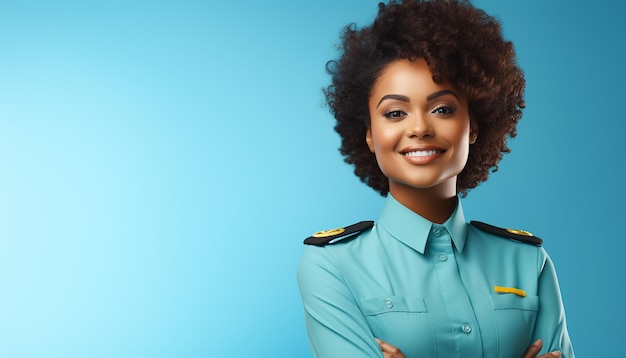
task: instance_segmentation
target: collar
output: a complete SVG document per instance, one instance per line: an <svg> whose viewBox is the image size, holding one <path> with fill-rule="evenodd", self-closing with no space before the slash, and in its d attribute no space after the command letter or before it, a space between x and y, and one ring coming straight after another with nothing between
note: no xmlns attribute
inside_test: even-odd
<svg viewBox="0 0 626 358"><path fill-rule="evenodd" d="M444 227L450 235L453 243L459 252L463 251L464 246L466 239L467 226L460 201L457 197L457 204L455 209L451 216L442 224L435 224L412 211L400 203L389 193L378 222L389 234L398 240L422 254L424 254L429 235L433 227Z"/></svg>

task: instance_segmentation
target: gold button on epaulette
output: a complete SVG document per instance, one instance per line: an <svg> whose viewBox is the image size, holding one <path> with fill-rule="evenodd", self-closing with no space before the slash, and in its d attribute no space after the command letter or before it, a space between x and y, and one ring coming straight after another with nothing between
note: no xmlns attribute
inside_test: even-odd
<svg viewBox="0 0 626 358"><path fill-rule="evenodd" d="M341 234L345 232L345 228L337 228L335 229L334 229L319 231L313 234L312 237L317 238L323 238L327 237Z"/></svg>
<svg viewBox="0 0 626 358"><path fill-rule="evenodd" d="M530 237L534 236L533 234L527 231L523 230L507 228L506 229L504 229L513 234L525 236Z"/></svg>
<svg viewBox="0 0 626 358"><path fill-rule="evenodd" d="M344 228L338 228L327 230L319 231L313 234L309 237L304 240L304 244L311 245L319 246L323 246L334 243L339 239L345 239L356 235L366 230L370 229L374 225L374 221L362 221L355 224L348 226Z"/></svg>
<svg viewBox="0 0 626 358"><path fill-rule="evenodd" d="M471 221L470 224L479 229L483 231L491 233L501 237L512 239L517 241L538 246L541 246L543 242L540 238L527 231L523 230L514 229L506 228L502 228L481 222L477 221Z"/></svg>

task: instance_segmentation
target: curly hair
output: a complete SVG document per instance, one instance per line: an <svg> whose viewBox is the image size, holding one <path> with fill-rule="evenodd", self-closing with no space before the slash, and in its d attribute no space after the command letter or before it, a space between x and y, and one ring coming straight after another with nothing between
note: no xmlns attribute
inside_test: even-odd
<svg viewBox="0 0 626 358"><path fill-rule="evenodd" d="M399 59L425 59L436 83L446 80L454 86L467 100L470 117L478 124L480 135L470 149L467 164L457 178L457 192L466 197L468 191L487 179L491 171L495 172L504 153L508 153L507 138L517 136L516 127L525 106L523 98L525 85L524 74L517 64L513 44L503 39L500 22L465 0L407 0L401 1L391 0L388 4L380 3L377 17L370 26L359 29L353 23L345 27L341 37L342 44L340 59L327 62L327 71L332 77L331 83L324 91L331 112L336 119L335 131L341 136L340 152L344 157L345 162L354 166L354 172L363 182L384 196L388 194L389 182L378 166L375 156L368 148L365 138L370 119L368 105L371 89L388 64Z"/></svg>

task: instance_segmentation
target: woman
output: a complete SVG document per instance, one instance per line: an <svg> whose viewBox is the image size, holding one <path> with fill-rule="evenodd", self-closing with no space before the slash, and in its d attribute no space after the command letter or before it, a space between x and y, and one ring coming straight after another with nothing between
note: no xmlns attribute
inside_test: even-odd
<svg viewBox="0 0 626 358"><path fill-rule="evenodd" d="M520 230L507 230L478 222L466 223L459 198L485 180L508 150L507 137L514 137L523 106L524 75L516 63L512 44L502 39L500 23L466 1L391 1L388 5L380 4L377 18L371 26L360 29L348 25L343 34L342 57L328 66L333 81L326 91L327 100L337 121L336 130L342 138L341 152L361 180L387 198L378 222L361 222L349 227L319 232L304 241L308 246L298 267L298 282L303 302L310 345L315 357L536 357L574 357L567 330L562 302L554 267L539 238Z"/></svg>

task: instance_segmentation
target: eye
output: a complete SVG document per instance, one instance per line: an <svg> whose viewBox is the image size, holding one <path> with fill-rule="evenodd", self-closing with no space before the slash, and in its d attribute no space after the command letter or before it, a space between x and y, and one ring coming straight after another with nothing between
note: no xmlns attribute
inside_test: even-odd
<svg viewBox="0 0 626 358"><path fill-rule="evenodd" d="M445 116L448 116L453 114L456 110L456 108L446 105L442 105L437 107L431 112L434 114Z"/></svg>
<svg viewBox="0 0 626 358"><path fill-rule="evenodd" d="M390 110L383 113L383 116L388 119L395 120L401 119L407 115L407 113L401 110Z"/></svg>

